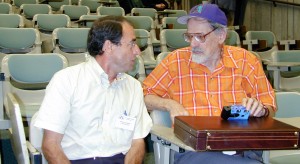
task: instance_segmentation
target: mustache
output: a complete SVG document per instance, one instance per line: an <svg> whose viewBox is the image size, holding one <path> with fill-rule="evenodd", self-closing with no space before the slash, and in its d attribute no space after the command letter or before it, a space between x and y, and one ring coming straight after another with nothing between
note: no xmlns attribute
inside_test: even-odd
<svg viewBox="0 0 300 164"><path fill-rule="evenodd" d="M197 47L193 47L192 50L193 53L203 53L203 50L202 49Z"/></svg>

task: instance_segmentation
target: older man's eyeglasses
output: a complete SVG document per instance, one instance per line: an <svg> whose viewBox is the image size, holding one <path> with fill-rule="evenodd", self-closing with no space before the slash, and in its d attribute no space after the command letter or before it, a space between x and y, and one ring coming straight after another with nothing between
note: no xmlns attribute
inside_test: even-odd
<svg viewBox="0 0 300 164"><path fill-rule="evenodd" d="M206 40L206 36L207 36L211 33L217 29L218 28L214 28L213 30L205 34L201 33L184 33L183 36L185 41L187 42L191 42L193 38L198 42L204 43Z"/></svg>

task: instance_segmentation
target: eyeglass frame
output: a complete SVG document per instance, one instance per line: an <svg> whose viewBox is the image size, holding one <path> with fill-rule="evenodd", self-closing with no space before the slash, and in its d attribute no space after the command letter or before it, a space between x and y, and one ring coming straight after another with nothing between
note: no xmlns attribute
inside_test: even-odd
<svg viewBox="0 0 300 164"><path fill-rule="evenodd" d="M135 48L135 46L138 46L136 41L138 40L135 39L131 40L131 41L127 43L123 43L120 41L115 45L121 46L125 44L130 46L130 50L131 49Z"/></svg>
<svg viewBox="0 0 300 164"><path fill-rule="evenodd" d="M194 39L198 42L204 43L206 40L206 36L207 36L217 29L219 28L212 28L214 29L209 32L203 35L203 33L183 33L183 37L185 41L190 43L193 38L196 38ZM188 40L189 36L188 38L188 35L192 36L192 38ZM202 38L204 39L201 39Z"/></svg>

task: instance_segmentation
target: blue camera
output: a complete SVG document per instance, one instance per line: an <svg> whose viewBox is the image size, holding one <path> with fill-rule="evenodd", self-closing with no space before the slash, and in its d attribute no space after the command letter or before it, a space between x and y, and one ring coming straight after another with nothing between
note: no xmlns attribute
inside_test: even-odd
<svg viewBox="0 0 300 164"><path fill-rule="evenodd" d="M245 109L247 108L241 105L233 105L231 106L224 106L222 111L221 113L221 117L225 120L247 120L249 118L250 112L247 110Z"/></svg>

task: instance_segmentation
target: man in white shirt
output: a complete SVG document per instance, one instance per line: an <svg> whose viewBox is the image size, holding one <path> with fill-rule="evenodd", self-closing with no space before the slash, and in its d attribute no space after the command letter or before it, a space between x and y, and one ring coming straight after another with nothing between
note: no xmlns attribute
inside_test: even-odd
<svg viewBox="0 0 300 164"><path fill-rule="evenodd" d="M88 51L92 57L88 61L75 66L69 67L55 74L48 86L47 85L46 94L40 109L35 125L36 126L44 129L44 134L42 146L43 153L49 163L103 163L107 164L112 163L142 163L145 151L144 137L149 133L152 123L143 100L143 95L140 82L125 73L133 68L136 56L140 54L140 50L136 43L136 39L132 25L123 17L108 16L98 19L93 25L88 36Z"/></svg>

